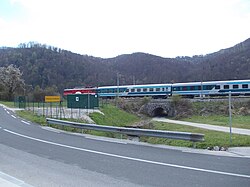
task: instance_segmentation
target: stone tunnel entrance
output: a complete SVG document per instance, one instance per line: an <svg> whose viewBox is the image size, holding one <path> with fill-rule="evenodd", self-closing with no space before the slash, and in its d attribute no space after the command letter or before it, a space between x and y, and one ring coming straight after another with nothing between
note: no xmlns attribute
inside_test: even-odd
<svg viewBox="0 0 250 187"><path fill-rule="evenodd" d="M146 114L147 115L151 117L162 117L171 116L172 118L173 112L173 108L171 107L171 103L168 101L164 100L164 102L160 102L157 100L158 101L150 102L148 103L143 105L140 109L140 113Z"/></svg>
<svg viewBox="0 0 250 187"><path fill-rule="evenodd" d="M165 110L161 107L157 107L159 108L155 108L152 113L152 117L161 117L168 116L168 111Z"/></svg>

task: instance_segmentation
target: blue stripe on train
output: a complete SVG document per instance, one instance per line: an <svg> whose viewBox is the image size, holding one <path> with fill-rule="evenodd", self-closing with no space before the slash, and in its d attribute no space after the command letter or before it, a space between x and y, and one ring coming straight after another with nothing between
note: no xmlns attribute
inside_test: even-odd
<svg viewBox="0 0 250 187"><path fill-rule="evenodd" d="M224 90L219 90L220 93L231 92L229 91L234 92L240 92L238 93L245 92L249 92L250 90L250 89L222 89Z"/></svg>

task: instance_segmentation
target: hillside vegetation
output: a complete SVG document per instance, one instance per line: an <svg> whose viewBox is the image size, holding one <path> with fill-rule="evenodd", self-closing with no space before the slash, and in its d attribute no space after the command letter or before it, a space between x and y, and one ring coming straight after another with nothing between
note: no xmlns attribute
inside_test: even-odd
<svg viewBox="0 0 250 187"><path fill-rule="evenodd" d="M120 81L120 85L137 83L135 84L158 83L198 81L219 80L246 79L250 79L250 39L247 40L230 48L221 50L217 52L203 56L165 58L143 53L137 53L122 55L112 58L106 59L77 54L54 47L39 44L31 42L27 44L20 44L18 48L1 47L0 52L0 67L6 67L11 64L19 68L23 74L23 78L27 87L32 90L37 86L43 89L49 87L56 86L61 93L64 88L70 88L78 86L91 86L116 85L117 75L119 72Z"/></svg>

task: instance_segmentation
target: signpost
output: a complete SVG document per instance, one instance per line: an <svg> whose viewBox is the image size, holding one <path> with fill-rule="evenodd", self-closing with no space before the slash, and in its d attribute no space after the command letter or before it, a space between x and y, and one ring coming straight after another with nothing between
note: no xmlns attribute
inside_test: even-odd
<svg viewBox="0 0 250 187"><path fill-rule="evenodd" d="M60 107L59 105L60 109L58 110L61 110L61 100L60 96L45 96L45 101L46 103L50 103L50 108L51 118L53 113L52 110L52 103L55 102L60 103ZM60 119L61 117L61 112L60 114Z"/></svg>
<svg viewBox="0 0 250 187"><path fill-rule="evenodd" d="M21 108L25 108L26 106L26 97L24 96L18 96L16 97L15 98L14 103L15 107Z"/></svg>
<svg viewBox="0 0 250 187"><path fill-rule="evenodd" d="M45 102L60 102L61 100L60 96L45 96Z"/></svg>

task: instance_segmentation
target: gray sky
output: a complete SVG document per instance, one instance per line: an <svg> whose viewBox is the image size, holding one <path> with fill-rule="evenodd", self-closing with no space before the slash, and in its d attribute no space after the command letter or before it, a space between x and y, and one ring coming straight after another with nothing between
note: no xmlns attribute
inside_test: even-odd
<svg viewBox="0 0 250 187"><path fill-rule="evenodd" d="M250 0L0 0L0 46L16 47L20 43L33 41L58 47L78 53L83 54L106 58L136 52L144 52L165 57L188 56L206 54L230 47L249 38L250 38Z"/></svg>

